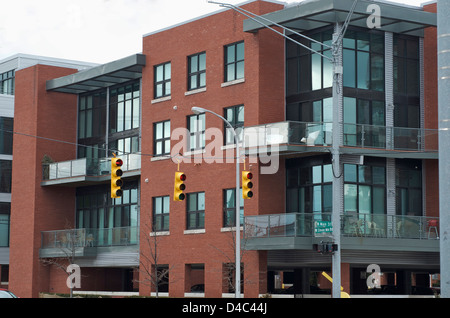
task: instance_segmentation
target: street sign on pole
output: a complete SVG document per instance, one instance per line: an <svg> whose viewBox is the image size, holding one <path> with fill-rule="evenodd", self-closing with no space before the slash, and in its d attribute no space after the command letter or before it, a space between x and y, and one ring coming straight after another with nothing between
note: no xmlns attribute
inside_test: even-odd
<svg viewBox="0 0 450 318"><path fill-rule="evenodd" d="M315 227L314 231L316 234L325 233L330 233L333 231L332 222L330 221L315 221Z"/></svg>

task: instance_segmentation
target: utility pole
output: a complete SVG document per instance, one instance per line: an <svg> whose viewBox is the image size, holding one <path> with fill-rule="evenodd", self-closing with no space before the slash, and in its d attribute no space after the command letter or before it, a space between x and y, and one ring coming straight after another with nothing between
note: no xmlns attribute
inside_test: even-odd
<svg viewBox="0 0 450 318"><path fill-rule="evenodd" d="M450 151L450 18L450 0L437 0L437 22L438 44L438 107L439 129L439 197L440 202L439 206L440 222L440 264L441 298L450 298L450 266L449 262L450 258L450 202L448 196L450 188L450 167L449 163Z"/></svg>

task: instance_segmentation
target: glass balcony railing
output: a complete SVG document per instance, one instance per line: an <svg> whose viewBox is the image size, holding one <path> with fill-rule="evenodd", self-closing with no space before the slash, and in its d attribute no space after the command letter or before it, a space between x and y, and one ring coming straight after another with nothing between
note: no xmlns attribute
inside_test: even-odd
<svg viewBox="0 0 450 318"><path fill-rule="evenodd" d="M397 127L392 127L356 124L343 124L343 142L344 146L367 148L389 149L393 150L406 151L431 152L438 152L438 129L432 129L409 128Z"/></svg>
<svg viewBox="0 0 450 318"><path fill-rule="evenodd" d="M41 248L46 249L66 249L82 247L99 247L122 246L134 245L138 244L139 231L138 227L120 227L116 228L92 229L73 229L41 232Z"/></svg>
<svg viewBox="0 0 450 318"><path fill-rule="evenodd" d="M434 217L389 215L381 214L363 214L349 213L341 216L341 235L349 237L370 237L404 239L439 239L439 218ZM251 216L245 217L244 229L244 233L246 239L257 238L290 237L306 237L323 236L326 231L323 226L331 221L331 213L283 213L278 214Z"/></svg>
<svg viewBox="0 0 450 318"><path fill-rule="evenodd" d="M299 122L287 121L286 122L274 123L244 128L244 148L259 147L284 144L301 145L315 146L316 145L322 146L331 145L332 141L332 123Z"/></svg>
<svg viewBox="0 0 450 318"><path fill-rule="evenodd" d="M53 163L43 164L43 179L44 181L83 176L94 176L109 175L111 171L111 159L109 158L93 159L84 158L80 159ZM134 153L132 154L128 154L120 157L124 162L122 170L125 172L127 171L138 170L141 168L141 157L139 153Z"/></svg>
<svg viewBox="0 0 450 318"><path fill-rule="evenodd" d="M343 123L342 126L342 145L345 147L353 147L390 150L402 151L425 152L438 152L438 129L407 128ZM332 142L332 123L316 122L301 122L285 121L287 122L274 123L244 128L244 148L262 147L278 145L331 146Z"/></svg>

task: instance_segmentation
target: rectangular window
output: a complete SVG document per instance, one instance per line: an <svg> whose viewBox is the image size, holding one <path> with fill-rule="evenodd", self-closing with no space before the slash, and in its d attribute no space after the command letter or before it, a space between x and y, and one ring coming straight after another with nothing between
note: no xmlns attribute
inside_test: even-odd
<svg viewBox="0 0 450 318"><path fill-rule="evenodd" d="M14 95L15 81L15 71L13 70L11 71L0 74L0 94L13 95Z"/></svg>
<svg viewBox="0 0 450 318"><path fill-rule="evenodd" d="M79 101L79 134L78 138L83 139L104 136L106 132L106 91L80 96Z"/></svg>
<svg viewBox="0 0 450 318"><path fill-rule="evenodd" d="M170 121L162 121L164 122L159 122L154 124L154 156L169 155L170 153L170 133L171 135Z"/></svg>
<svg viewBox="0 0 450 318"><path fill-rule="evenodd" d="M234 188L232 189L226 189L223 191L224 207L223 209L224 213L224 222L223 220L224 227L234 227L236 224L236 219L235 215L236 209L236 195L235 197L236 189ZM244 201L242 198L242 187L240 190L240 224L243 225L244 213Z"/></svg>
<svg viewBox="0 0 450 318"><path fill-rule="evenodd" d="M344 164L344 211L347 213L372 214L385 214L386 212L385 186L386 178L386 170L384 166L360 165Z"/></svg>
<svg viewBox="0 0 450 318"><path fill-rule="evenodd" d="M172 63L168 62L163 64L155 66L154 69L154 98L160 98L172 95L171 94L171 64Z"/></svg>
<svg viewBox="0 0 450 318"><path fill-rule="evenodd" d="M140 83L133 83L135 84L130 84L116 88L110 90L110 105L109 132L112 133L116 133L139 128L140 124Z"/></svg>
<svg viewBox="0 0 450 318"><path fill-rule="evenodd" d="M224 116L226 120L230 122L236 133L239 141L242 141L243 134L244 120L244 105L236 106L225 108L224 112ZM225 129L226 133L225 138L225 144L234 144L235 142L233 134L230 129L225 123Z"/></svg>
<svg viewBox="0 0 450 318"><path fill-rule="evenodd" d="M122 197L115 199L111 199L109 187L101 186L78 188L76 196L76 227L87 229L86 234L90 234L94 235L93 246L107 246L136 244L138 241L138 197L138 187L136 182L129 181L124 185Z"/></svg>
<svg viewBox="0 0 450 318"><path fill-rule="evenodd" d="M11 193L12 172L12 161L10 160L0 160L0 193Z"/></svg>
<svg viewBox="0 0 450 318"><path fill-rule="evenodd" d="M394 93L409 96L419 96L420 69L419 68L420 63L419 60L420 53L419 52L419 42L418 38L410 37L402 37L394 33Z"/></svg>
<svg viewBox="0 0 450 318"><path fill-rule="evenodd" d="M244 72L245 64L244 59L245 55L244 42L235 43L230 45L225 46L225 82L227 82L239 79L244 78Z"/></svg>
<svg viewBox="0 0 450 318"><path fill-rule="evenodd" d="M205 192L199 192L197 193L191 193L187 194L187 229L203 229L205 224Z"/></svg>
<svg viewBox="0 0 450 318"><path fill-rule="evenodd" d="M9 247L10 221L10 214L11 204L9 203L0 203L0 247Z"/></svg>
<svg viewBox="0 0 450 318"><path fill-rule="evenodd" d="M13 147L13 124L14 120L13 118L5 117L0 117L0 154L8 155L12 155Z"/></svg>
<svg viewBox="0 0 450 318"><path fill-rule="evenodd" d="M205 114L200 114L198 115L194 115L188 116L188 129L190 133L189 148L191 151L194 150L205 149Z"/></svg>
<svg viewBox="0 0 450 318"><path fill-rule="evenodd" d="M402 160L396 159L396 215L403 215L422 216L422 166L420 160Z"/></svg>
<svg viewBox="0 0 450 318"><path fill-rule="evenodd" d="M347 87L379 91L384 91L384 35L375 32L369 33L349 30L343 40L343 46L344 86Z"/></svg>
<svg viewBox="0 0 450 318"><path fill-rule="evenodd" d="M170 200L170 196L164 196L160 197L153 197L153 231L169 231L169 222Z"/></svg>
<svg viewBox="0 0 450 318"><path fill-rule="evenodd" d="M193 90L205 87L206 85L206 53L202 53L196 54L188 57L188 90Z"/></svg>

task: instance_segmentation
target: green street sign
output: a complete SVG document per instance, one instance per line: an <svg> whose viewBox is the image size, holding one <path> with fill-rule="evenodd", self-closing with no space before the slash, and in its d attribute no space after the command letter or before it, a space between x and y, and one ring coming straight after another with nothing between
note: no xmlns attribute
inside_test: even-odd
<svg viewBox="0 0 450 318"><path fill-rule="evenodd" d="M315 233L328 233L332 232L332 222L328 221L315 221Z"/></svg>

